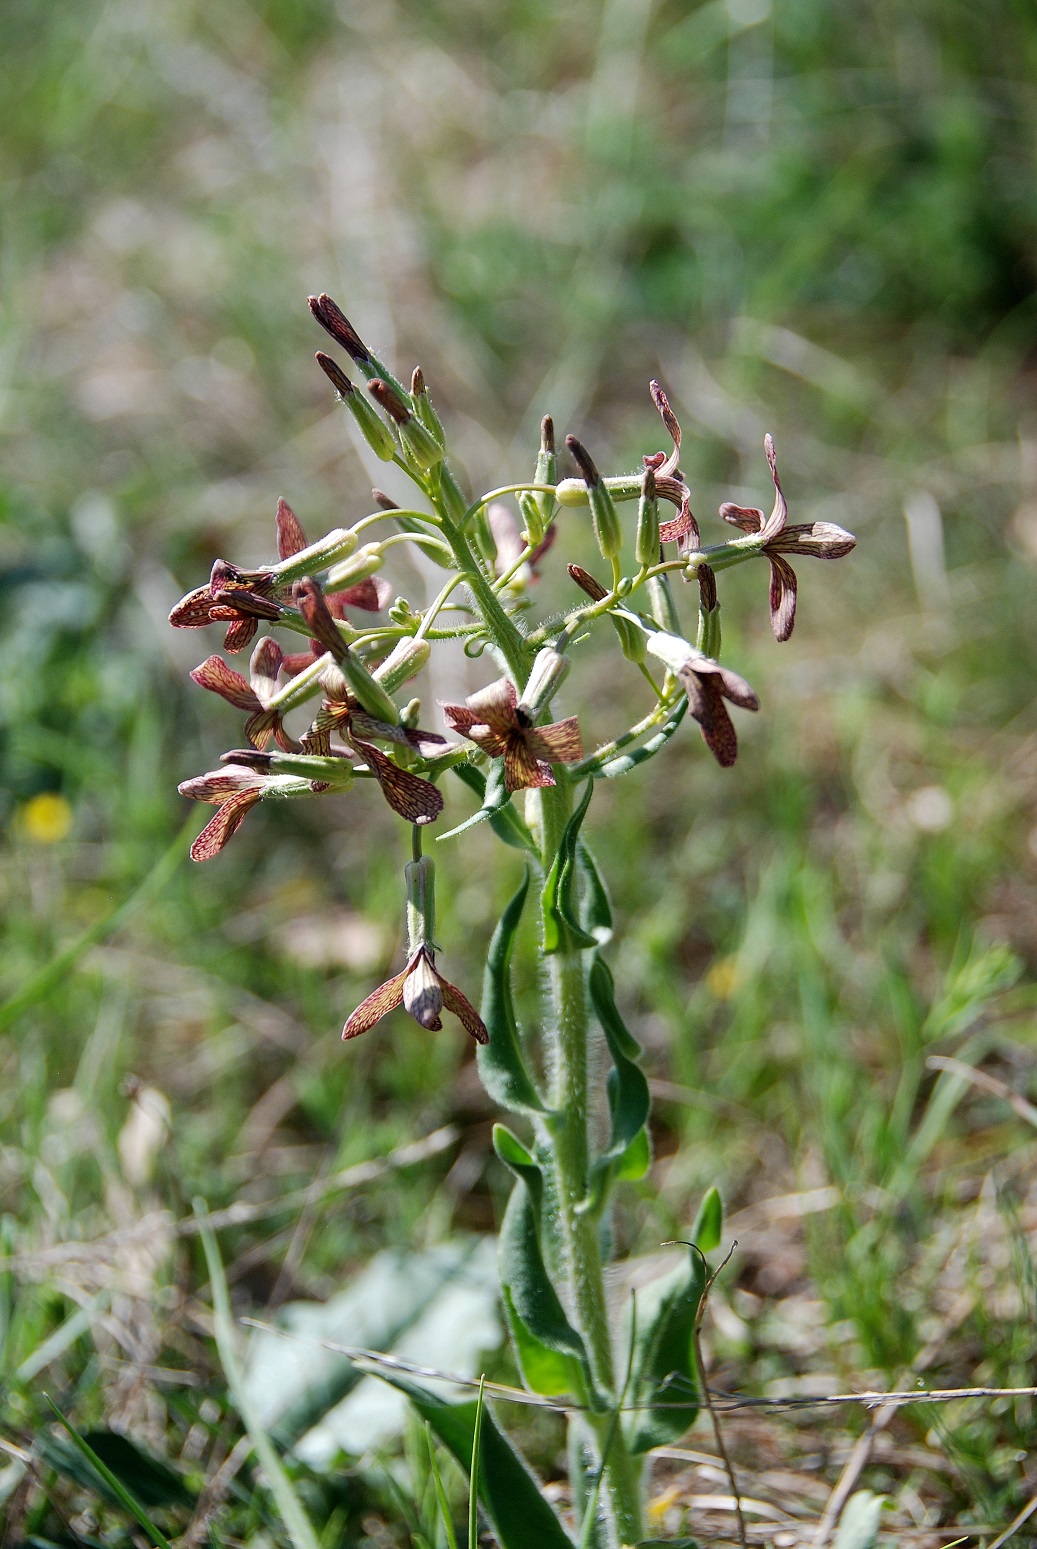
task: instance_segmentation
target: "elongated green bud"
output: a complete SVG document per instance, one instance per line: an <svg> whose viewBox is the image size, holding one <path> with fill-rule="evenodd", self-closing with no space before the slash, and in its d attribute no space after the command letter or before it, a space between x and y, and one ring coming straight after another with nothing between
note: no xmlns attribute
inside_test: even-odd
<svg viewBox="0 0 1037 1549"><path fill-rule="evenodd" d="M612 498L586 448L572 435L566 437L566 444L579 467L585 481L595 535L602 556L610 560L619 555L622 547L622 527Z"/></svg>
<svg viewBox="0 0 1037 1549"><path fill-rule="evenodd" d="M353 384L333 359L322 352L317 352L316 359L338 393L339 399L351 412L366 441L381 461L392 461L396 453L396 445L390 429L378 415L369 401L357 391Z"/></svg>
<svg viewBox="0 0 1037 1549"><path fill-rule="evenodd" d="M700 599L697 647L705 655L715 659L719 657L721 645L720 609L718 601L715 574L707 564L701 564L697 571L700 593Z"/></svg>
<svg viewBox="0 0 1037 1549"><path fill-rule="evenodd" d="M363 546L351 557L330 569L327 576L327 584L329 588L347 587L358 583L376 573L384 563L381 545L377 543L371 543Z"/></svg>
<svg viewBox="0 0 1037 1549"><path fill-rule="evenodd" d="M552 646L547 646L537 653L528 681L522 693L519 707L533 722L549 704L570 669L570 661Z"/></svg>
<svg viewBox="0 0 1037 1549"><path fill-rule="evenodd" d="M424 856L405 865L405 876L407 891L407 929L410 955L423 944L433 945L435 929L435 867L431 856Z"/></svg>
<svg viewBox="0 0 1037 1549"><path fill-rule="evenodd" d="M330 532L322 539L297 552L272 568L282 584L292 582L306 575L321 571L346 559L354 552L357 546L357 536L352 530L338 528Z"/></svg>
<svg viewBox="0 0 1037 1549"><path fill-rule="evenodd" d="M344 656L339 659L338 666L351 692L370 716L394 726L398 723L399 711L383 685L374 678L354 652L347 649Z"/></svg>
<svg viewBox="0 0 1037 1549"><path fill-rule="evenodd" d="M443 457L443 448L417 417L409 406L390 384L379 378L372 378L368 384L368 391L395 423L405 453L416 466L426 471L441 461Z"/></svg>
<svg viewBox="0 0 1037 1549"><path fill-rule="evenodd" d="M681 627L668 576L666 574L653 577L647 583L651 614L660 628L669 633L677 635L681 635Z"/></svg>
<svg viewBox="0 0 1037 1549"><path fill-rule="evenodd" d="M394 693L423 669L432 653L429 641L410 638L399 641L388 657L375 670L373 676L389 693Z"/></svg>
<svg viewBox="0 0 1037 1549"><path fill-rule="evenodd" d="M639 503L635 544L635 559L640 566L651 566L658 563L660 551L660 528L654 468L645 467L641 498Z"/></svg>
<svg viewBox="0 0 1037 1549"><path fill-rule="evenodd" d="M441 494L449 516L452 521L459 522L467 509L468 503L447 463L443 461L438 467Z"/></svg>
<svg viewBox="0 0 1037 1549"><path fill-rule="evenodd" d="M317 297L308 297L308 304L315 319L336 342L345 349L366 379L377 377L386 381L401 394L405 393L403 386L362 340L335 301L325 293Z"/></svg>
<svg viewBox="0 0 1037 1549"><path fill-rule="evenodd" d="M412 374L411 387L411 397L417 417L441 447L445 448L445 434L443 426L430 400L421 367L415 367Z"/></svg>

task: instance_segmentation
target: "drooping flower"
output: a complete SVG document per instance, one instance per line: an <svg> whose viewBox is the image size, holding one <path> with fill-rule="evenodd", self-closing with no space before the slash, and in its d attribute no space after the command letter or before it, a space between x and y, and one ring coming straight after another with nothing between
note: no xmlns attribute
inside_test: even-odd
<svg viewBox="0 0 1037 1549"><path fill-rule="evenodd" d="M458 1017L465 1028L478 1043L485 1044L490 1040L487 1030L475 1009L459 989L445 978L436 967L434 953L426 943L421 943L412 954L403 970L380 986L347 1018L342 1035L344 1041L358 1036L401 1005L425 1029L437 1031L442 1027L441 1012L444 1007Z"/></svg>
<svg viewBox="0 0 1037 1549"><path fill-rule="evenodd" d="M699 724L704 741L721 767L729 767L735 763L737 755L737 736L724 700L751 711L759 710L758 698L746 681L739 675L706 655L681 638L663 631L654 631L648 636L647 647L679 680L688 698L691 715Z"/></svg>
<svg viewBox="0 0 1037 1549"><path fill-rule="evenodd" d="M183 782L178 786L179 793L191 799L216 804L219 810L195 839L190 850L190 858L198 863L210 859L221 851L237 830L251 808L268 795L286 796L310 794L313 788L310 782L287 776L268 775L241 764L227 764L221 768Z"/></svg>
<svg viewBox="0 0 1037 1549"><path fill-rule="evenodd" d="M270 708L270 701L278 691L278 679L284 658L279 644L270 637L261 637L251 657L249 679L232 669L218 656L212 655L190 673L192 680L200 686L219 695L237 708L250 713L244 729L249 742L258 749L266 748L272 735L284 752L299 751L300 746L285 730L278 710Z"/></svg>
<svg viewBox="0 0 1037 1549"><path fill-rule="evenodd" d="M442 703L441 707L452 729L475 743L493 758L501 757L504 761L505 784L508 791L555 785L551 764L576 762L584 755L577 717L571 717L543 726L535 726L519 702L516 687L509 678L505 677L467 698L464 705Z"/></svg>
<svg viewBox="0 0 1037 1549"><path fill-rule="evenodd" d="M234 655L248 645L258 631L259 620L276 621L283 611L273 598L278 582L274 571L244 571L219 558L213 566L209 583L190 592L176 604L169 616L169 623L178 628L200 628L214 622L228 622L223 646Z"/></svg>
<svg viewBox="0 0 1037 1549"><path fill-rule="evenodd" d="M768 518L759 508L744 508L728 501L720 506L719 513L723 519L747 533L761 536L764 540L761 551L770 561L770 584L769 599L772 628L778 642L787 641L793 632L796 610L798 581L794 569L784 556L788 554L829 559L842 558L855 547L856 537L835 524L824 522L787 526L788 507L778 477L773 439L768 433L763 440L775 490L774 504Z"/></svg>
<svg viewBox="0 0 1037 1549"><path fill-rule="evenodd" d="M655 476L655 488L657 495L677 507L678 514L674 519L660 525L660 542L676 541L682 554L700 548L700 533L691 508L691 492L678 467L682 436L680 425L659 382L654 379L650 383L650 394L674 445L671 454L658 453L643 458L644 465L653 469Z"/></svg>

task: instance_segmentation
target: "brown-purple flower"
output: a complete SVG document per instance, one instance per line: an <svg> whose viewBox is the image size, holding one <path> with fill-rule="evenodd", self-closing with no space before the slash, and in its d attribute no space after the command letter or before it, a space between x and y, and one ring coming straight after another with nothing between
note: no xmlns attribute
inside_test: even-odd
<svg viewBox="0 0 1037 1549"><path fill-rule="evenodd" d="M510 792L520 789L553 786L556 782L550 764L576 762L584 755L577 717L571 717L543 726L534 726L530 717L520 704L515 686L506 676L467 698L464 705L445 703L441 705L451 729L473 741L493 758L503 757L506 789Z"/></svg>
<svg viewBox="0 0 1037 1549"><path fill-rule="evenodd" d="M436 1031L442 1028L441 1012L444 1007L458 1017L465 1028L478 1043L485 1044L490 1040L487 1029L475 1009L459 989L448 981L436 968L434 953L426 943L421 943L413 953L402 971L379 986L348 1018L343 1029L342 1038L348 1040L366 1031L390 1012L402 1006L423 1027Z"/></svg>
<svg viewBox="0 0 1037 1549"><path fill-rule="evenodd" d="M831 559L842 558L856 546L855 537L837 525L825 522L787 526L788 507L778 478L773 438L768 434L763 442L775 490L774 504L768 518L759 508L744 508L730 502L720 505L721 518L749 534L758 535L764 539L760 550L770 561L770 612L773 631L778 642L788 641L793 630L796 611L798 579L785 554Z"/></svg>

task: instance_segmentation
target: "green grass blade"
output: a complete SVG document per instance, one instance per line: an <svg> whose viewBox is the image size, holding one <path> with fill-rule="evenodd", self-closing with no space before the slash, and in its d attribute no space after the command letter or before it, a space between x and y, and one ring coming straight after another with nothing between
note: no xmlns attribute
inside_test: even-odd
<svg viewBox="0 0 1037 1549"><path fill-rule="evenodd" d="M150 1537L157 1549L171 1549L170 1543L153 1522L142 1507L116 1476L97 1455L78 1431L65 1417L48 1395L44 1394L44 1398L77 1448L104 1482Z"/></svg>
<svg viewBox="0 0 1037 1549"><path fill-rule="evenodd" d="M424 1427L430 1462L430 1467L435 1489L438 1506L448 1543L448 1549L458 1549L457 1539L454 1529L448 1501L436 1457L431 1425L426 1419Z"/></svg>
<svg viewBox="0 0 1037 1549"><path fill-rule="evenodd" d="M234 1329L225 1274L215 1235L205 1223L206 1209L204 1201L195 1201L194 1208L211 1284L216 1343L231 1398L249 1436L294 1549L320 1549L317 1535L286 1471L281 1458L259 1420L258 1415L247 1394L234 1342Z"/></svg>
<svg viewBox="0 0 1037 1549"><path fill-rule="evenodd" d="M485 1401L485 1376L480 1381L474 1426L470 1480L468 1541L468 1549L478 1549L478 1495L480 1483L480 1448L483 1416Z"/></svg>

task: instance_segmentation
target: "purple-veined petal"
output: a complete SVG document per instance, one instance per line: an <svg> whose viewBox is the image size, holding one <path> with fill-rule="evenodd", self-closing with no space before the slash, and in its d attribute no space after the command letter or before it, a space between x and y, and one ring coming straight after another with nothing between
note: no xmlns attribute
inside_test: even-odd
<svg viewBox="0 0 1037 1549"><path fill-rule="evenodd" d="M402 999L404 1007L410 1016L427 1030L438 1031L442 1028L441 1013L444 1001L440 978L435 968L433 959L425 947L421 947L411 960L412 964L403 985Z"/></svg>
<svg viewBox="0 0 1037 1549"><path fill-rule="evenodd" d="M228 763L217 769L181 782L178 787L179 793L191 799L221 804L229 797L244 792L261 791L264 783L264 776L245 764Z"/></svg>
<svg viewBox="0 0 1037 1549"><path fill-rule="evenodd" d="M235 654L244 649L252 640L258 631L258 620L254 617L237 617L229 625L224 638L224 649L231 654Z"/></svg>
<svg viewBox="0 0 1037 1549"><path fill-rule="evenodd" d="M551 724L532 728L525 733L524 741L533 755L550 763L566 763L575 762L583 757L583 747L578 718L573 716Z"/></svg>
<svg viewBox="0 0 1037 1549"><path fill-rule="evenodd" d="M444 1005L457 1017L470 1035L479 1043L484 1045L489 1042L489 1034L481 1018L461 991L439 974Z"/></svg>
<svg viewBox="0 0 1037 1549"><path fill-rule="evenodd" d="M266 749L279 722L279 718L276 711L261 709L246 721L244 728L246 738L251 745L261 751Z"/></svg>
<svg viewBox="0 0 1037 1549"><path fill-rule="evenodd" d="M410 964L397 975L384 982L355 1009L344 1025L342 1035L343 1040L348 1040L364 1032L401 1005L404 983L410 971Z"/></svg>
<svg viewBox="0 0 1037 1549"><path fill-rule="evenodd" d="M225 800L194 841L189 852L192 861L201 862L213 858L221 851L236 831L253 805L261 799L261 791L239 791Z"/></svg>
<svg viewBox="0 0 1037 1549"><path fill-rule="evenodd" d="M813 523L788 526L767 546L767 550L827 559L837 559L845 556L857 545L855 536L835 524L821 521Z"/></svg>
<svg viewBox="0 0 1037 1549"><path fill-rule="evenodd" d="M230 667L218 656L212 655L190 672L191 679L200 686L217 694L239 709L251 712L262 710L262 706L257 696L247 680L239 673Z"/></svg>
<svg viewBox="0 0 1037 1549"><path fill-rule="evenodd" d="M680 426L670 406L667 396L658 381L653 379L650 383L650 393L656 408L663 420L664 425L673 442L673 452L663 461L658 471L665 476L675 473L678 465L682 436Z"/></svg>
<svg viewBox="0 0 1037 1549"><path fill-rule="evenodd" d="M765 540L775 537L785 529L787 517L787 504L779 480L776 464L776 457L773 439L768 433L764 441L766 456L771 473L775 491L773 508L762 530Z"/></svg>
<svg viewBox="0 0 1037 1549"><path fill-rule="evenodd" d="M768 555L770 563L770 578L769 599L772 627L776 640L780 643L788 640L793 630L795 620L797 597L797 577L791 565L779 553L773 552Z"/></svg>
<svg viewBox="0 0 1037 1549"><path fill-rule="evenodd" d="M737 759L737 736L729 714L723 701L720 683L716 677L708 676L700 679L702 691L702 703L697 717L704 741L721 767L731 767Z"/></svg>
<svg viewBox="0 0 1037 1549"><path fill-rule="evenodd" d="M350 743L364 758L372 772L378 780L388 804L401 816L410 822L419 825L429 823L439 816L443 806L443 797L434 785L395 764L372 743L350 736Z"/></svg>
<svg viewBox="0 0 1037 1549"><path fill-rule="evenodd" d="M755 534L760 532L765 524L765 517L763 511L758 508L744 508L732 502L725 502L719 506L719 513L722 519L729 523L738 527L747 534Z"/></svg>
<svg viewBox="0 0 1037 1549"><path fill-rule="evenodd" d="M210 586L207 584L186 594L174 607L169 615L170 625L181 628L196 628L205 626L212 621L211 612L213 604L213 594Z"/></svg>
<svg viewBox="0 0 1037 1549"><path fill-rule="evenodd" d="M375 612L383 611L392 599L393 589L390 583L381 576L370 576L343 590L329 595L326 600L334 617L342 618L344 607L353 607L364 611Z"/></svg>
<svg viewBox="0 0 1037 1549"><path fill-rule="evenodd" d="M276 518L277 547L279 558L283 561L304 549L307 545L306 536L293 510L283 498L279 498L277 503Z"/></svg>
<svg viewBox="0 0 1037 1549"><path fill-rule="evenodd" d="M278 690L278 677L284 658L280 645L272 637L264 636L257 642L250 661L250 680L252 687L261 703L267 702Z"/></svg>
<svg viewBox="0 0 1037 1549"><path fill-rule="evenodd" d="M467 697L465 703L475 720L501 731L513 729L517 724L515 713L518 701L518 694L514 684L509 677L502 677L486 687Z"/></svg>
<svg viewBox="0 0 1037 1549"><path fill-rule="evenodd" d="M556 783L549 763L538 761L526 742L526 734L515 732L509 736L503 753L506 789L510 792L523 789L552 786Z"/></svg>

